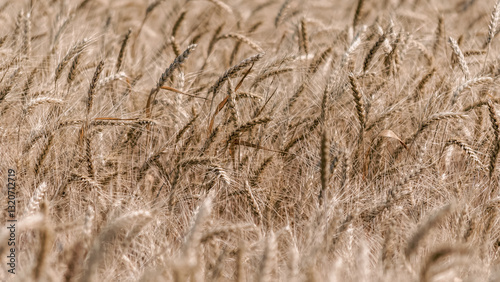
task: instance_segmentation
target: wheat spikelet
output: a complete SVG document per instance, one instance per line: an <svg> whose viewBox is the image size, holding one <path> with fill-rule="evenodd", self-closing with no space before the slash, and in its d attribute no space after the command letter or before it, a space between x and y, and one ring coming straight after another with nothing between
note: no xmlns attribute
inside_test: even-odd
<svg viewBox="0 0 500 282"><path fill-rule="evenodd" d="M262 256L259 268L258 276L257 277L257 281L260 282L270 281L273 270L275 266L275 262L274 261L277 250L275 234L271 231L267 238L264 252Z"/></svg>
<svg viewBox="0 0 500 282"><path fill-rule="evenodd" d="M229 38L235 39L246 44L256 51L260 53L264 52L264 51L257 43L253 41L249 38L243 35L236 33L229 33L220 36L216 39L219 40Z"/></svg>
<svg viewBox="0 0 500 282"><path fill-rule="evenodd" d="M413 40L409 40L411 43L411 45L416 47L424 56L427 61L428 66L432 67L434 64L434 57L431 52L430 53L427 49L421 42Z"/></svg>
<svg viewBox="0 0 500 282"><path fill-rule="evenodd" d="M216 237L221 236L243 230L249 229L253 229L256 227L252 224L236 224L238 225L224 226L218 227L207 230L203 235L200 240L200 244L204 244L208 242Z"/></svg>
<svg viewBox="0 0 500 282"><path fill-rule="evenodd" d="M484 50L469 50L464 52L464 56L467 57L473 56L484 55L486 54L486 51Z"/></svg>
<svg viewBox="0 0 500 282"><path fill-rule="evenodd" d="M83 40L76 43L66 54L58 65L55 71L55 75L54 80L57 82L62 73L62 72L70 60L76 55L81 52L90 44L90 40L86 39L83 39Z"/></svg>
<svg viewBox="0 0 500 282"><path fill-rule="evenodd" d="M26 57L29 59L29 58L31 54L31 14L30 12L26 13L26 14L23 19L23 44L22 48L24 52Z"/></svg>
<svg viewBox="0 0 500 282"><path fill-rule="evenodd" d="M325 202L325 194L328 188L329 177L329 173L328 164L330 163L329 158L329 142L326 130L323 130L323 132L321 138L320 157L321 155L321 189L318 198L321 205Z"/></svg>
<svg viewBox="0 0 500 282"><path fill-rule="evenodd" d="M315 74L318 70L320 65L326 61L328 57L331 53L333 48L329 47L322 52L312 61L309 67L309 71L308 74L310 75Z"/></svg>
<svg viewBox="0 0 500 282"><path fill-rule="evenodd" d="M121 68L123 62L123 58L125 54L126 47L133 29L129 28L126 34L125 35L121 45L118 57L115 66L116 72L119 72Z"/></svg>
<svg viewBox="0 0 500 282"><path fill-rule="evenodd" d="M411 237L408 241L405 251L405 255L408 260L411 255L415 252L419 245L424 239L431 229L441 222L442 220L454 210L454 206L450 204L442 208L437 212L432 215L427 221L423 223Z"/></svg>
<svg viewBox="0 0 500 282"><path fill-rule="evenodd" d="M254 100L262 101L263 99L262 97L256 94L249 92L237 92L235 97L236 101L237 101L241 99L246 98Z"/></svg>
<svg viewBox="0 0 500 282"><path fill-rule="evenodd" d="M72 281L74 276L79 272L81 268L81 264L83 260L83 255L85 251L84 246L84 244L80 241L79 241L73 245L71 249L71 254L70 258L67 263L67 269L63 276L64 280L62 281L68 282Z"/></svg>
<svg viewBox="0 0 500 282"><path fill-rule="evenodd" d="M295 146L299 142L311 137L311 132L313 132L321 122L321 116L319 116L311 122L311 124L307 127L308 131L292 139L284 146L282 156L283 156L290 151L289 150Z"/></svg>
<svg viewBox="0 0 500 282"><path fill-rule="evenodd" d="M272 119L268 117L264 117L262 118L256 118L242 125L237 128L230 134L226 140L226 143L229 144L233 142L241 133L251 130L254 127L261 124L266 124Z"/></svg>
<svg viewBox="0 0 500 282"><path fill-rule="evenodd" d="M358 0L358 1L355 12L353 19L353 25L352 23L353 28L356 28L358 25L363 8L365 1L363 0Z"/></svg>
<svg viewBox="0 0 500 282"><path fill-rule="evenodd" d="M212 97L214 97L223 85L225 81L236 76L240 71L260 60L263 56L264 54L260 53L260 54L255 55L245 59L227 70L221 75L215 84L209 88L208 93L212 93Z"/></svg>
<svg viewBox="0 0 500 282"><path fill-rule="evenodd" d="M250 179L250 183L252 186L256 186L259 181L259 179L266 167L270 165L274 157L273 156L269 156L271 157L266 158L261 164L258 169L255 170L253 174L255 175Z"/></svg>
<svg viewBox="0 0 500 282"><path fill-rule="evenodd" d="M421 124L419 128L412 136L405 140L404 144L410 145L414 142L417 137L427 128L434 123L443 120L453 118L463 118L464 116L462 113L446 112L442 113L439 113L432 116L427 120Z"/></svg>
<svg viewBox="0 0 500 282"><path fill-rule="evenodd" d="M497 27L500 16L500 1L496 1L495 5L492 12L488 28L488 35L484 44L483 48L490 45L497 31Z"/></svg>
<svg viewBox="0 0 500 282"><path fill-rule="evenodd" d="M442 246L430 253L427 258L421 269L420 274L420 281L425 282L432 281L432 277L440 273L431 273L430 270L435 264L447 257L456 254L462 255L466 255L470 252L465 247L459 246Z"/></svg>
<svg viewBox="0 0 500 282"><path fill-rule="evenodd" d="M197 115L193 116L189 121L189 122L185 124L185 125L177 134L175 138L175 143L178 143L184 134L189 128L193 126L193 125L196 121L199 116L200 115Z"/></svg>
<svg viewBox="0 0 500 282"><path fill-rule="evenodd" d="M72 64L68 73L67 82L68 85L70 85L75 79L77 75L77 70L80 63L80 59L82 55L82 52L79 52L74 58Z"/></svg>
<svg viewBox="0 0 500 282"><path fill-rule="evenodd" d="M172 37L174 37L174 39L177 35L177 33L181 25L184 20L187 13L186 11L183 11L178 17L172 28Z"/></svg>
<svg viewBox="0 0 500 282"><path fill-rule="evenodd" d="M470 71L464 56L456 40L451 37L450 36L448 42L449 40L450 46L451 46L455 56L458 58L458 61L461 69L465 77L465 80L469 80L470 75Z"/></svg>
<svg viewBox="0 0 500 282"><path fill-rule="evenodd" d="M419 82L415 91L414 97L416 101L417 99L422 96L423 90L425 86L433 76L435 74L436 70L435 68L432 68L429 72L425 74Z"/></svg>
<svg viewBox="0 0 500 282"><path fill-rule="evenodd" d="M152 216L149 211L139 210L124 215L116 219L110 223L103 229L94 243L89 253L88 258L85 264L83 274L80 281L92 281L92 277L94 276L94 272L99 263L102 259L105 251L106 245L116 239L118 234L123 231L124 228L133 224L143 227L145 223L149 222Z"/></svg>
<svg viewBox="0 0 500 282"><path fill-rule="evenodd" d="M156 87L152 88L149 94L148 99L146 105L146 117L149 118L151 117L151 109L153 101L156 99L156 96L162 86L166 83L167 79L171 77L174 71L180 67L194 50L195 50L196 46L195 44L189 46L181 55L177 57L169 67L164 71L159 80Z"/></svg>
<svg viewBox="0 0 500 282"><path fill-rule="evenodd" d="M304 54L309 54L309 41L307 27L306 19L302 17L300 26L301 28L301 40L302 50L306 53Z"/></svg>
<svg viewBox="0 0 500 282"><path fill-rule="evenodd" d="M454 139L452 139L447 141L446 146L455 145L459 147L475 162L481 167L483 166L479 158L473 149L468 145L465 142Z"/></svg>
<svg viewBox="0 0 500 282"><path fill-rule="evenodd" d="M219 9L223 10L227 13L229 14L233 14L233 12L230 6L229 6L220 0L207 0L217 6Z"/></svg>
<svg viewBox="0 0 500 282"><path fill-rule="evenodd" d="M256 86L264 80L271 77L280 75L286 73L292 72L295 69L291 68L283 68L281 69L273 70L265 73L257 77L256 78L253 83L251 87L252 88L256 87Z"/></svg>
<svg viewBox="0 0 500 282"><path fill-rule="evenodd" d="M434 54L436 53L437 49L439 46L443 36L444 28L444 20L442 16L440 14L438 17L438 23L435 34L435 40L433 46L433 50Z"/></svg>
<svg viewBox="0 0 500 282"><path fill-rule="evenodd" d="M60 105L64 103L64 101L60 99L48 97L37 97L39 98L32 99L26 106L26 114L29 115L33 110L36 107L43 104L56 104Z"/></svg>
<svg viewBox="0 0 500 282"><path fill-rule="evenodd" d="M34 281L39 281L45 273L46 262L48 253L52 244L52 240L53 236L52 231L49 226L47 219L48 215L48 208L46 202L42 202L40 205L40 209L43 215L43 226L40 230L40 245L39 243L40 248L37 255L36 264L33 270L32 275Z"/></svg>
<svg viewBox="0 0 500 282"><path fill-rule="evenodd" d="M352 91L352 92L356 106L357 113L359 122L361 127L360 132L363 132L366 124L365 125L366 122L365 109L362 95L359 89L358 83L356 79L353 74L349 74L349 80Z"/></svg>
<svg viewBox="0 0 500 282"><path fill-rule="evenodd" d="M38 158L36 163L35 164L34 171L35 175L38 175L45 159L47 157L48 153L51 148L53 144L54 136L52 133L48 138L44 148L43 148L41 153Z"/></svg>
<svg viewBox="0 0 500 282"><path fill-rule="evenodd" d="M44 182L37 187L29 201L29 203L25 210L24 214L24 218L32 215L40 208L40 204L46 192L48 187L46 183L47 182Z"/></svg>
<svg viewBox="0 0 500 282"><path fill-rule="evenodd" d="M178 163L177 166L179 168L184 168L195 165L210 164L215 163L218 159L219 158L211 157L198 157L194 158L190 158Z"/></svg>
<svg viewBox="0 0 500 282"><path fill-rule="evenodd" d="M87 172L90 178L94 178L94 171L95 173L93 162L92 154L91 139L90 134L87 134L86 138L85 139L85 160L87 164Z"/></svg>
<svg viewBox="0 0 500 282"><path fill-rule="evenodd" d="M221 33L224 26L224 22L223 24L219 25L216 30L215 30L213 35L209 43L207 51L207 59L212 52L215 45L215 43L216 43L220 33ZM206 65L206 60L205 63L204 65ZM204 67L201 68L204 69Z"/></svg>
<svg viewBox="0 0 500 282"><path fill-rule="evenodd" d="M352 58L352 54L356 51L361 44L362 38L366 30L366 26L362 26L354 38L346 51L343 55L340 66L342 68L344 68L350 64Z"/></svg>
<svg viewBox="0 0 500 282"><path fill-rule="evenodd" d="M451 103L453 105L455 104L461 92L463 92L466 88L470 88L477 85L484 84L492 83L493 79L490 77L477 77L479 78L475 78L468 80L459 86L453 93Z"/></svg>
<svg viewBox="0 0 500 282"><path fill-rule="evenodd" d="M285 14L287 11L292 1L290 0L285 0L281 6L277 15L275 18L274 25L275 23L275 27L277 27L281 24Z"/></svg>
<svg viewBox="0 0 500 282"><path fill-rule="evenodd" d="M383 42L385 42L387 35L386 31L385 33L384 31L383 34L379 36L379 38L370 50L365 58L363 65L363 71L365 74L375 54L379 49L382 45Z"/></svg>
<svg viewBox="0 0 500 282"><path fill-rule="evenodd" d="M21 73L21 67L19 67L13 72L9 78L9 82L5 84L7 85L1 89L0 92L0 104L3 100L4 102L5 97L9 94L14 86L17 79Z"/></svg>
<svg viewBox="0 0 500 282"><path fill-rule="evenodd" d="M494 106L490 99L488 102L489 117L490 115L491 125L493 130L494 136L493 146L490 152L489 176L490 178L491 179L495 171L498 155L500 151L500 132L498 118L494 108Z"/></svg>
<svg viewBox="0 0 500 282"><path fill-rule="evenodd" d="M100 75L103 70L104 66L104 61L101 60L95 70L87 95L88 96L87 101L87 106L86 108L87 112L87 116L89 116L92 109L94 97L99 78Z"/></svg>
<svg viewBox="0 0 500 282"><path fill-rule="evenodd" d="M197 260L196 251L199 247L201 243L201 239L203 238L203 226L211 212L213 200L213 195L209 194L208 196L199 207L195 218L194 222L190 228L189 232L185 238L182 248L182 257L185 263L189 265L195 265Z"/></svg>

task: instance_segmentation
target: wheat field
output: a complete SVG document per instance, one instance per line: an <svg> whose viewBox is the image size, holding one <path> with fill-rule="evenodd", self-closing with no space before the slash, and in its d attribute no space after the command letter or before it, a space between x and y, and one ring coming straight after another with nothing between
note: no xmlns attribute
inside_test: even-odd
<svg viewBox="0 0 500 282"><path fill-rule="evenodd" d="M45 0L15 1L0 1L0 169L2 225L0 232L1 281L500 281L500 209L498 156L500 152L500 38L500 1L488 0L358 0L354 1L300 0L116 0Z"/></svg>

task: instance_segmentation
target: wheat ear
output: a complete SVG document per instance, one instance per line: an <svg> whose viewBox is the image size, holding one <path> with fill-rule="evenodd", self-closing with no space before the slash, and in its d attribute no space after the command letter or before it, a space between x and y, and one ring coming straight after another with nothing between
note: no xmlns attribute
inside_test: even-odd
<svg viewBox="0 0 500 282"><path fill-rule="evenodd" d="M195 49L197 45L193 44L188 47L180 56L176 57L174 61L164 72L160 78L156 86L152 88L149 94L145 109L147 119L151 117L151 112L152 104L155 99L157 94L163 85L166 83L167 79L171 77L174 71L180 67L187 59L189 56Z"/></svg>
<svg viewBox="0 0 500 282"><path fill-rule="evenodd" d="M444 207L430 217L427 221L423 223L411 237L408 241L407 246L405 250L405 255L408 260L411 255L415 252L419 245L428 234L430 230L438 224L449 214L454 210L454 206L450 204Z"/></svg>
<svg viewBox="0 0 500 282"><path fill-rule="evenodd" d="M470 76L470 71L464 56L456 40L451 37L449 37L449 42L454 54L458 59L459 64L462 71L465 77L465 80L468 80Z"/></svg>
<svg viewBox="0 0 500 282"><path fill-rule="evenodd" d="M494 143L492 148L490 152L490 156L489 175L490 179L492 178L495 171L498 155L500 151L500 132L497 114L496 113L492 102L489 99L488 104L489 115L490 117L491 123L494 134Z"/></svg>

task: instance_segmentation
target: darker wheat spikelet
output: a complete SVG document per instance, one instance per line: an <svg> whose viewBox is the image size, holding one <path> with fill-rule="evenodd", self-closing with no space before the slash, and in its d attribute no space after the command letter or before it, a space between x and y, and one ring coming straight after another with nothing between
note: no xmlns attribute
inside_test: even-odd
<svg viewBox="0 0 500 282"><path fill-rule="evenodd" d="M488 106L489 114L494 135L493 146L491 150L490 151L490 156L489 175L490 179L492 178L495 171L498 155L500 151L500 135L498 119L493 103L492 103L490 99L488 102Z"/></svg>
<svg viewBox="0 0 500 282"><path fill-rule="evenodd" d="M79 52L74 58L72 64L68 73L67 82L68 86L69 85L73 82L77 75L77 70L80 63L80 59L82 55L82 52Z"/></svg>
<svg viewBox="0 0 500 282"><path fill-rule="evenodd" d="M235 129L228 137L226 140L226 144L230 144L236 140L241 133L248 131L254 127L261 124L266 124L272 119L268 117L258 117L252 120L251 120Z"/></svg>
<svg viewBox="0 0 500 282"><path fill-rule="evenodd" d="M172 37L174 37L174 39L177 35L177 33L181 25L184 20L187 13L186 11L183 11L179 16L173 26L172 31Z"/></svg>
<svg viewBox="0 0 500 282"><path fill-rule="evenodd" d="M261 53L256 55L255 55L245 59L232 67L225 71L223 75L221 75L217 81L213 86L209 88L208 93L212 93L212 97L214 97L223 85L225 81L236 76L240 71L260 60L263 56L265 54Z"/></svg>
<svg viewBox="0 0 500 282"><path fill-rule="evenodd" d="M352 92L356 106L356 109L360 126L361 127L360 132L363 132L366 124L365 107L364 108L363 98L360 90L359 89L358 83L356 78L355 78L353 74L349 74L349 80Z"/></svg>
<svg viewBox="0 0 500 282"><path fill-rule="evenodd" d="M250 185L255 186L258 184L259 180L260 177L266 168L267 167L270 165L274 157L275 156L271 156L267 158L261 163L261 165L252 173L254 174L252 178L250 180Z"/></svg>
<svg viewBox="0 0 500 282"><path fill-rule="evenodd" d="M434 75L436 71L435 67L434 69L433 67L429 72L425 74L419 82L416 88L414 95L414 100L417 100L422 97L422 95L424 88L426 85Z"/></svg>
<svg viewBox="0 0 500 282"><path fill-rule="evenodd" d="M70 60L76 55L82 51L87 46L89 42L87 39L82 39L84 40L80 41L73 46L66 54L58 65L55 71L55 76L54 80L57 82L62 73L62 72Z"/></svg>
<svg viewBox="0 0 500 282"><path fill-rule="evenodd" d="M320 170L321 174L321 189L318 196L319 203L322 204L325 202L326 198L326 192L328 188L329 173L329 169L328 166L330 161L329 160L329 142L326 130L323 130L323 132L321 136L321 145L320 150L321 162L321 166Z"/></svg>
<svg viewBox="0 0 500 282"><path fill-rule="evenodd" d="M302 17L300 26L301 28L301 46L303 51L307 54L309 54L309 43L307 26L306 19Z"/></svg>
<svg viewBox="0 0 500 282"><path fill-rule="evenodd" d="M121 68L123 62L123 58L125 54L126 47L133 29L129 28L126 34L125 35L121 45L119 53L115 67L116 68L116 72L119 72Z"/></svg>
<svg viewBox="0 0 500 282"><path fill-rule="evenodd" d="M438 17L438 23L435 34L435 40L433 46L433 53L435 54L442 40L444 31L444 21L442 16L440 14Z"/></svg>
<svg viewBox="0 0 500 282"><path fill-rule="evenodd" d="M281 6L277 15L275 18L274 25L275 23L275 27L278 27L281 23L285 14L289 7L291 2L291 0L285 0Z"/></svg>
<svg viewBox="0 0 500 282"><path fill-rule="evenodd" d="M160 89L172 75L174 71L180 67L187 59L191 53L195 50L197 45L193 44L193 45L188 46L186 50L172 62L170 66L165 70L158 81L157 85L150 91L146 105L146 117L149 118L151 117L151 106L156 97L156 96Z"/></svg>
<svg viewBox="0 0 500 282"><path fill-rule="evenodd" d="M363 8L365 1L366 0L358 0L358 3L356 7L355 13L353 19L353 25L352 23L353 28L356 28L358 26L361 16L362 10L363 12Z"/></svg>
<svg viewBox="0 0 500 282"><path fill-rule="evenodd" d="M86 138L85 139L85 160L87 164L87 172L90 178L94 178L95 172L93 163L92 154L91 139L90 134L87 134Z"/></svg>
<svg viewBox="0 0 500 282"><path fill-rule="evenodd" d="M103 70L104 66L104 62L102 59L97 66L92 79L91 82L88 92L87 106L86 111L87 109L87 117L90 113L93 105L93 101L96 90L97 85L100 75Z"/></svg>
<svg viewBox="0 0 500 282"><path fill-rule="evenodd" d="M302 134L299 135L288 142L284 147L282 151L282 156L285 156L290 150L292 148L297 144L302 141L310 137L311 137L311 132L312 132L320 125L321 121L321 114L319 117L315 118L307 128L307 131Z"/></svg>
<svg viewBox="0 0 500 282"><path fill-rule="evenodd" d="M387 32L385 32L381 35L380 35L377 41L370 50L365 58L363 65L363 72L366 73L374 56L379 49L382 45L382 43L386 40L387 34Z"/></svg>
<svg viewBox="0 0 500 282"><path fill-rule="evenodd" d="M428 234L431 229L436 226L448 215L454 210L454 206L450 204L444 207L430 217L427 221L423 223L411 237L408 241L405 251L405 255L408 260L411 255L415 252L419 245Z"/></svg>
<svg viewBox="0 0 500 282"><path fill-rule="evenodd" d="M36 176L37 175L38 175L42 166L44 161L48 155L48 153L53 144L54 139L54 135L52 133L48 138L46 143L44 147L35 164L34 171Z"/></svg>

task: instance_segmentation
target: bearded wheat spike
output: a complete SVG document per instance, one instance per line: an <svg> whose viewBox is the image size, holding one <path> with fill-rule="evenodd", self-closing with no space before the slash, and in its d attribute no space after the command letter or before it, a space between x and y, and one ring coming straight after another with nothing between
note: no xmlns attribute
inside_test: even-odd
<svg viewBox="0 0 500 282"><path fill-rule="evenodd" d="M39 208L42 200L47 190L47 186L46 182L43 182L43 183L39 185L33 194L33 195L30 199L29 203L25 211L25 217L33 215Z"/></svg>
<svg viewBox="0 0 500 282"><path fill-rule="evenodd" d="M484 47L490 45L496 33L497 29L498 22L500 17L500 0L495 3L495 4L494 8L492 12L489 24L488 35L484 45Z"/></svg>
<svg viewBox="0 0 500 282"><path fill-rule="evenodd" d="M470 76L470 72L466 61L464 56L456 40L451 37L449 37L449 42L455 55L458 59L459 63L461 69L464 74L466 80L468 80Z"/></svg>

